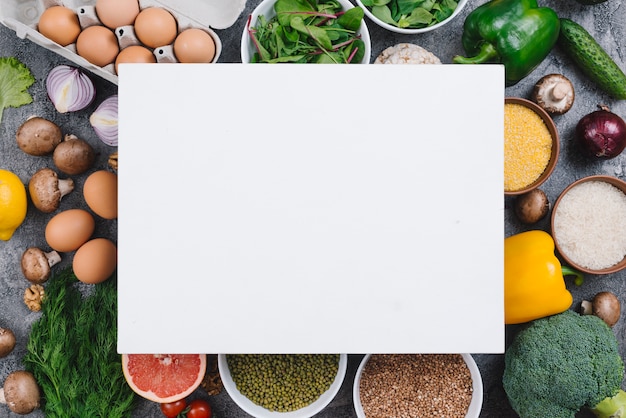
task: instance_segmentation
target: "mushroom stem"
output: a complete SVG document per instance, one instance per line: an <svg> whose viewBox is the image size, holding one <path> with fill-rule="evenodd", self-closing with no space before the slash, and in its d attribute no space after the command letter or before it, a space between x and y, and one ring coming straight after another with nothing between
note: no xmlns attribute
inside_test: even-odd
<svg viewBox="0 0 626 418"><path fill-rule="evenodd" d="M48 252L44 253L45 256L48 262L48 265L51 267L61 262L61 258L59 253L58 252L53 250L53 251Z"/></svg>
<svg viewBox="0 0 626 418"><path fill-rule="evenodd" d="M70 178L66 178L68 179L59 179L58 182L58 187L60 194L59 200L73 191L74 187L74 183L72 179Z"/></svg>
<svg viewBox="0 0 626 418"><path fill-rule="evenodd" d="M568 83L561 81L553 85L549 92L552 99L557 102L561 101L566 98L570 89Z"/></svg>

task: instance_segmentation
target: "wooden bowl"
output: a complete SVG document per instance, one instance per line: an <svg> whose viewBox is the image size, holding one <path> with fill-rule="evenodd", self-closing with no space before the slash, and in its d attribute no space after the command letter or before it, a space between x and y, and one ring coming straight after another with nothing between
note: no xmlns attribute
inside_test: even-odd
<svg viewBox="0 0 626 418"><path fill-rule="evenodd" d="M552 138L552 142L551 155L548 163L542 174L534 181L522 189L511 191L505 191L505 195L512 196L524 194L536 188L537 188L547 180L555 169L558 160L560 149L560 137L554 121L548 113L535 103L526 99L514 97L507 97L505 100L505 104L516 104L524 106L535 112L543 121L548 129Z"/></svg>
<svg viewBox="0 0 626 418"><path fill-rule="evenodd" d="M558 240L558 231L555 230L555 220L557 216L560 203L565 195L575 187L583 183L594 181L600 181L608 183L616 187L626 195L626 182L618 178L604 175L592 175L575 181L565 188L559 196L553 206L551 217L551 229L555 244L556 249L566 263L573 268L585 273L597 275L608 274L617 272L626 268L626 253L622 260L611 266L600 269L595 269L582 266L575 261L564 252ZM591 204L595 202L588 200L585 203ZM610 237L605 238L610 239Z"/></svg>

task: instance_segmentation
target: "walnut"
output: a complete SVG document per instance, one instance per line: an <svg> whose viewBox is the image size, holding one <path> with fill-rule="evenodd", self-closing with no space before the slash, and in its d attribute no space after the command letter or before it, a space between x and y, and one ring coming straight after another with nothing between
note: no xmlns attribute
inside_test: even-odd
<svg viewBox="0 0 626 418"><path fill-rule="evenodd" d="M44 297L45 292L43 286L38 284L33 284L25 290L24 297L24 302L31 311L36 312L41 310L41 303Z"/></svg>
<svg viewBox="0 0 626 418"><path fill-rule="evenodd" d="M108 163L111 168L115 170L119 169L118 168L118 152L116 151L109 156Z"/></svg>
<svg viewBox="0 0 626 418"><path fill-rule="evenodd" d="M213 354L207 354L207 367L205 376L203 381L201 385L206 390L207 394L211 396L216 395L220 393L223 387L223 383L222 383L218 368L217 355Z"/></svg>

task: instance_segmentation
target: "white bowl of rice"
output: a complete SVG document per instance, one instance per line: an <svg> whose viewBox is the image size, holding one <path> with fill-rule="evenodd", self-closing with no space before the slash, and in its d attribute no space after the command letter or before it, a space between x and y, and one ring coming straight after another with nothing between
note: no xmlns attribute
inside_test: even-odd
<svg viewBox="0 0 626 418"><path fill-rule="evenodd" d="M553 206L551 218L551 229L557 250L567 264L576 269L589 274L608 274L618 272L626 267L626 182L618 178L604 175L594 175L579 179L564 189Z"/></svg>
<svg viewBox="0 0 626 418"><path fill-rule="evenodd" d="M482 379L478 367L470 354L368 354L362 360L356 373L353 389L353 399L355 411L358 418L385 418L397 416L436 416L478 418L482 409L483 395Z"/></svg>

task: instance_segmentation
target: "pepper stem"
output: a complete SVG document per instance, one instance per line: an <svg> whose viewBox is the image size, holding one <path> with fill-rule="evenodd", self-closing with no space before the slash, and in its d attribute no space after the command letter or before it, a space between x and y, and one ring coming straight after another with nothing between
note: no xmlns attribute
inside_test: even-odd
<svg viewBox="0 0 626 418"><path fill-rule="evenodd" d="M481 47L477 55L470 57L466 57L458 55L453 58L453 62L459 64L479 64L487 62L494 58L500 56L494 46L490 43L484 42Z"/></svg>
<svg viewBox="0 0 626 418"><path fill-rule="evenodd" d="M612 397L608 397L601 401L599 404L592 408L592 411L596 417L601 418L614 418L626 416L626 393L620 389L617 394Z"/></svg>
<svg viewBox="0 0 626 418"><path fill-rule="evenodd" d="M576 270L566 266L562 266L561 268L563 277L564 276L575 276L574 283L577 286L583 285L582 284L584 280L584 277L582 273Z"/></svg>

